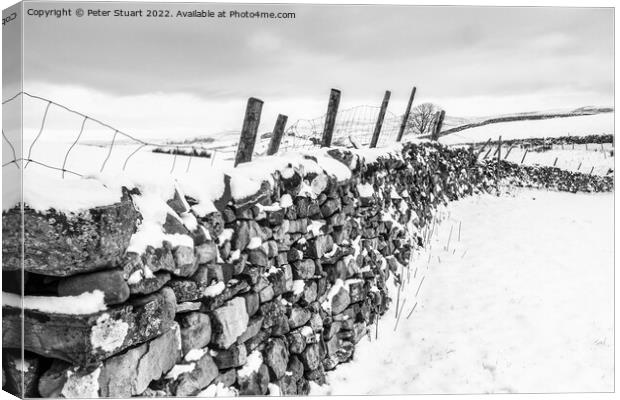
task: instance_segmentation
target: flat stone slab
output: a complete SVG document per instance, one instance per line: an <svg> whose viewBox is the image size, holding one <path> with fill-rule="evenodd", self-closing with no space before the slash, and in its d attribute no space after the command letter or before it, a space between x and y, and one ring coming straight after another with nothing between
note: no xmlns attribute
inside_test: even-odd
<svg viewBox="0 0 620 400"><path fill-rule="evenodd" d="M171 327L174 322L176 301L173 291L164 287L161 291L93 314L80 315L48 313L35 310L24 310L24 349L43 356L64 360L79 366L93 365L132 346L142 343L160 335ZM2 346L8 348L21 348L21 309L5 306L3 310L3 328Z"/></svg>
<svg viewBox="0 0 620 400"><path fill-rule="evenodd" d="M125 352L111 357L93 369L77 368L58 360L54 361L50 369L44 373L39 382L39 392L44 397L56 397L74 395L78 397L89 397L93 395L105 397L125 398L142 394L153 380L158 379L174 366L180 352L179 327L175 324L167 332L152 340L132 348Z"/></svg>
<svg viewBox="0 0 620 400"><path fill-rule="evenodd" d="M124 195L121 201L111 205L69 214L59 213L52 209L44 214L29 208L24 208L24 261L23 266L26 271L51 276L67 276L92 271L112 268L120 265L122 257L128 245L140 215L134 206L128 195ZM22 268L20 257L21 245L21 216L18 208L14 208L2 214L3 256L3 270L18 270Z"/></svg>

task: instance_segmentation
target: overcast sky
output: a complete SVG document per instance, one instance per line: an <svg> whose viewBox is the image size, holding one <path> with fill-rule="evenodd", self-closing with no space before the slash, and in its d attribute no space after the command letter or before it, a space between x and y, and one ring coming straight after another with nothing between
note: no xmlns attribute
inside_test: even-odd
<svg viewBox="0 0 620 400"><path fill-rule="evenodd" d="M363 104L380 105L384 90L392 90L391 110L399 115L403 110L412 84L418 87L417 103L432 101L444 107L449 115L468 116L597 105L613 106L613 9L540 8L423 7L417 6L224 5L172 4L169 10L270 10L296 13L296 19L272 20L177 18L25 18L24 90L52 98L143 137L166 137L199 135L240 129L247 97L254 96L265 101L260 132L271 130L278 112L289 115L290 120L317 117L325 111L330 87L342 89L342 108ZM59 3L26 3L27 8L48 9L63 6ZM119 4L90 3L82 8L115 9ZM161 4L136 3L131 9L163 8Z"/></svg>

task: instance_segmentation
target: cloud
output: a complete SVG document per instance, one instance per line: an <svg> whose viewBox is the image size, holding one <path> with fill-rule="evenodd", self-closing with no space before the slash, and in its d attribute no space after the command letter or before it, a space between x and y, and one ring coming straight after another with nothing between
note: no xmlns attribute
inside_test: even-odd
<svg viewBox="0 0 620 400"><path fill-rule="evenodd" d="M174 114L184 121L183 130L198 132L208 124L211 129L235 129L247 97L253 96L265 99L266 111L273 110L274 116L264 118L270 125L279 111L308 118L322 114L330 87L343 89L343 104L379 104L386 88L393 91L391 108L402 110L412 84L418 85L418 101L438 101L455 108L448 111L453 115L474 114L483 115L500 103L509 113L510 99L530 99L533 103L554 108L570 103L576 107L594 100L606 106L613 102L613 9L561 8L377 6L175 4L174 9L250 9L295 12L297 18L288 20L150 19L96 18L46 19L27 17L25 31L25 89L61 97L66 101L91 109L93 99L99 99L97 107L107 117L137 127L139 118L154 118L152 129L158 132L171 129ZM53 8L56 3L37 3L38 8ZM113 9L115 4L97 3L97 7ZM132 109L137 121L122 113ZM457 99L478 99L472 105ZM528 107L520 102L513 106ZM156 3L159 8L170 6Z"/></svg>

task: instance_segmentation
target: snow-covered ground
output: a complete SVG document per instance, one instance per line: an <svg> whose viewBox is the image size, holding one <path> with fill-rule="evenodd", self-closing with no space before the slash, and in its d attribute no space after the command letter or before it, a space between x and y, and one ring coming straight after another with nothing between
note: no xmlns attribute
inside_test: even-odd
<svg viewBox="0 0 620 400"><path fill-rule="evenodd" d="M594 115L538 120L530 120L496 123L468 129L444 136L439 139L441 143L449 145L472 142L484 142L491 138L495 140L500 136L505 140L510 139L555 137L571 135L572 136L584 136L592 134L614 134L614 113L603 113Z"/></svg>
<svg viewBox="0 0 620 400"><path fill-rule="evenodd" d="M404 286L400 303L403 310L396 331L395 304L380 321L377 341L373 325L371 341L363 339L356 351L354 360L328 373L328 386L313 386L312 394L356 395L371 394L536 392L612 391L614 362L613 305L613 194L592 195L523 190L512 195L471 197L451 204L429 251L421 253L412 264L411 280Z"/></svg>

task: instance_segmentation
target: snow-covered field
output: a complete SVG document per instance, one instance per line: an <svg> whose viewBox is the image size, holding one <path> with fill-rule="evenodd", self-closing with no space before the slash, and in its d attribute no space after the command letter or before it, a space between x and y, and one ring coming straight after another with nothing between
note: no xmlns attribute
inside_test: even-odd
<svg viewBox="0 0 620 400"><path fill-rule="evenodd" d="M396 330L395 306L380 320L377 340L372 326L372 341L363 339L356 351L355 360L328 373L328 386L313 386L312 394L356 395L369 394L536 392L612 391L614 366L613 299L613 194L594 195L522 190L513 195L471 197L451 204L429 251L421 253L412 264L411 280L405 285L401 298L402 316ZM450 235L449 250L445 249Z"/></svg>
<svg viewBox="0 0 620 400"><path fill-rule="evenodd" d="M571 135L572 136L584 136L592 134L614 134L614 113L603 113L594 115L538 120L530 120L496 123L468 129L444 136L439 139L441 143L449 145L472 142L484 142L491 138L495 140L500 136L505 140L510 139L555 137Z"/></svg>

